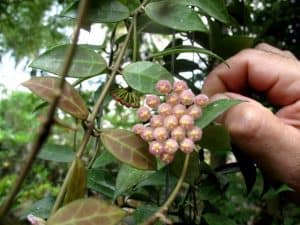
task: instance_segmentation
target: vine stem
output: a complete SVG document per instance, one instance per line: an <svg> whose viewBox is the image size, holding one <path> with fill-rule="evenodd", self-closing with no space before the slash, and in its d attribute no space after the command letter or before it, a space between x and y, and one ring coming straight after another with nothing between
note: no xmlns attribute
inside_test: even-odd
<svg viewBox="0 0 300 225"><path fill-rule="evenodd" d="M84 21L85 14L88 4L88 0L80 0L79 12L78 10L79 15L77 21L76 27L74 31L72 42L66 54L64 59L64 63L60 74L61 78L58 85L58 90L53 100L50 105L45 122L41 125L37 137L32 146L31 151L28 156L24 165L20 171L20 174L17 178L4 204L0 209L0 218L5 216L10 209L24 181L31 169L36 157L43 145L46 141L50 133L54 120L54 116L60 99L62 95L65 84L65 78L69 70L76 50L80 29Z"/></svg>
<svg viewBox="0 0 300 225"><path fill-rule="evenodd" d="M100 108L110 87L114 80L117 73L122 62L123 57L125 53L130 40L131 35L133 28L133 22L131 22L130 26L129 26L127 35L123 45L118 55L109 78L106 83L96 103L92 112L89 116L86 130L81 144L76 154L76 158L81 158L85 150L90 138L93 131L94 123L95 119ZM75 160L73 160L71 165L64 180L64 181L57 198L51 211L51 215L53 215L57 210L60 206L64 198L65 193L66 191L67 185L73 173L74 168L75 164Z"/></svg>
<svg viewBox="0 0 300 225"><path fill-rule="evenodd" d="M160 207L158 211L156 212L143 223L141 224L144 225L151 225L155 223L158 218L162 218L167 221L168 221L163 215L165 214L172 203L175 199L184 181L184 179L186 175L188 167L190 156L190 154L186 154L184 163L182 171L179 179L176 185L171 194L164 204Z"/></svg>

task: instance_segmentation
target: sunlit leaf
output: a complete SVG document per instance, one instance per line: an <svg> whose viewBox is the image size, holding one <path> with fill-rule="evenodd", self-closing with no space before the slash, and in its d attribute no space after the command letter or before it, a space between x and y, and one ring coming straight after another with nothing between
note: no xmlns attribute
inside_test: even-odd
<svg viewBox="0 0 300 225"><path fill-rule="evenodd" d="M204 54L210 56L211 56L220 60L221 61L225 61L221 57L210 51L206 49L197 47L189 46L179 46L177 47L169 48L159 52L151 55L151 57L158 58L156 57L161 57L167 55L182 53L187 53L189 52L194 53L192 52Z"/></svg>
<svg viewBox="0 0 300 225"><path fill-rule="evenodd" d="M152 171L146 171L137 169L132 167L125 164L121 167L117 176L116 183L116 190L114 196L114 198L118 197L118 196L134 187L134 186L138 184L142 181L144 180L154 172Z"/></svg>
<svg viewBox="0 0 300 225"><path fill-rule="evenodd" d="M89 9L87 10L86 17L86 22L87 24L92 23L108 23L117 22L125 19L129 16L130 12L128 8L123 4L120 2L116 0L105 0L97 1L99 0L95 0L91 1ZM63 16L74 18L76 18L79 4L77 0L67 9L63 12Z"/></svg>
<svg viewBox="0 0 300 225"><path fill-rule="evenodd" d="M79 78L88 77L99 74L106 69L106 63L104 59L98 54L89 48L81 46L77 46L76 52L73 59L71 66L68 72L68 76L73 77ZM67 45L63 45L57 46L47 51L41 55L30 64L31 67L35 68L58 75L61 75L62 68L64 63L66 53L70 45L66 44Z"/></svg>
<svg viewBox="0 0 300 225"><path fill-rule="evenodd" d="M213 102L204 107L203 110L202 116L196 121L196 125L201 128L203 128L205 127L223 113L229 109L229 108L242 102L243 101L231 99L222 99Z"/></svg>
<svg viewBox="0 0 300 225"><path fill-rule="evenodd" d="M85 166L82 160L78 158L76 158L74 164L75 162L74 168L71 175L69 180L68 181L67 188L64 200L64 204L66 204L73 201L84 197L85 195L86 188L87 182Z"/></svg>
<svg viewBox="0 0 300 225"><path fill-rule="evenodd" d="M141 62L136 62L128 65L124 68L123 73L125 79L129 86L134 89L140 92L145 93L149 93L158 94L158 93L155 88L157 81L162 80L168 80L173 81L173 77L172 76L165 68L160 65L156 63L145 61L139 61Z"/></svg>
<svg viewBox="0 0 300 225"><path fill-rule="evenodd" d="M234 221L231 219L223 215L212 213L205 213L203 216L204 220L206 221L208 225L236 225L235 221Z"/></svg>
<svg viewBox="0 0 300 225"><path fill-rule="evenodd" d="M160 1L162 2L156 2L150 3L145 7L145 11L148 17L152 19L155 22L162 25L176 30L185 31L195 31L206 32L208 31L198 14L191 9L187 7L181 5L168 2Z"/></svg>
<svg viewBox="0 0 300 225"><path fill-rule="evenodd" d="M137 135L132 132L126 130L118 129L104 129L101 133L101 140L104 145L108 151L114 155L115 157L121 161L139 169L148 170L152 170L156 168L156 161L154 156L149 153L148 148L148 144L144 141Z"/></svg>
<svg viewBox="0 0 300 225"><path fill-rule="evenodd" d="M82 199L74 201L58 210L47 222L47 225L74 225L93 224L97 224L114 225L119 223L126 214L123 210L102 200L90 198L88 199Z"/></svg>
<svg viewBox="0 0 300 225"><path fill-rule="evenodd" d="M52 144L48 144L44 146L38 155L38 158L46 160L49 160L57 162L64 162L68 163L73 161L75 155L71 148L66 146Z"/></svg>
<svg viewBox="0 0 300 225"><path fill-rule="evenodd" d="M111 173L111 171L107 171L102 169L89 169L87 173L87 187L91 189L98 192L111 199L113 198L115 190L114 184L115 182Z"/></svg>
<svg viewBox="0 0 300 225"><path fill-rule="evenodd" d="M58 107L62 109L62 110L71 114L75 117L83 120L87 119L89 113L87 108L83 100L79 94L70 84L66 82L64 89L59 102ZM22 85L30 89L34 93L43 99L49 102L53 101L58 91L58 85L61 79L54 77L34 77L29 80L22 83Z"/></svg>

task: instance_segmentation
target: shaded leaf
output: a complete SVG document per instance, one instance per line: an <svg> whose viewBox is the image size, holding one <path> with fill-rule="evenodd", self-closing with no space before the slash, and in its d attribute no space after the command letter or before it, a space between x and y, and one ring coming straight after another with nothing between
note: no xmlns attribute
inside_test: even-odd
<svg viewBox="0 0 300 225"><path fill-rule="evenodd" d="M203 215L204 220L206 221L208 225L236 225L235 221L234 221L231 219L223 215L212 213L207 213Z"/></svg>
<svg viewBox="0 0 300 225"><path fill-rule="evenodd" d="M71 148L70 148L66 146L51 144L49 144L44 146L38 155L38 158L46 160L49 160L57 162L63 162L68 163L73 161L75 155Z"/></svg>
<svg viewBox="0 0 300 225"><path fill-rule="evenodd" d="M197 47L189 46L179 46L177 47L169 48L159 52L151 55L151 57L158 58L156 57L161 57L167 55L181 53L185 53L192 52L199 53L211 56L218 59L222 61L225 61L221 57L210 51L206 49Z"/></svg>
<svg viewBox="0 0 300 225"><path fill-rule="evenodd" d="M20 217L22 220L27 218L26 217L30 214L45 219L46 219L49 217L50 213L55 201L55 198L52 196L48 196L34 203L30 208L25 210Z"/></svg>
<svg viewBox="0 0 300 225"><path fill-rule="evenodd" d="M90 198L86 199L82 199L74 201L67 205L61 208L47 221L47 225L73 225L94 224L98 224L113 225L118 224L121 220L126 214L123 210L102 200Z"/></svg>
<svg viewBox="0 0 300 225"><path fill-rule="evenodd" d="M66 192L64 200L64 204L66 204L73 201L84 197L86 189L87 183L86 173L85 166L82 160L76 157L75 162L74 168L71 175L70 179L68 180Z"/></svg>
<svg viewBox="0 0 300 225"><path fill-rule="evenodd" d="M191 9L187 7L183 7L182 5L163 1L161 2L154 2L150 3L145 7L145 11L147 15L151 19L157 23L162 25L176 30L185 31L195 31L206 32L208 31L198 14Z"/></svg>
<svg viewBox="0 0 300 225"><path fill-rule="evenodd" d="M88 24L93 23L109 23L122 21L128 17L130 13L128 8L123 4L119 1L115 0L102 0L100 1L96 0L92 0L94 1L89 1L91 2L86 14L87 15L86 19L86 23ZM76 18L79 4L79 1L75 1L69 8L64 11L62 15L67 17Z"/></svg>
<svg viewBox="0 0 300 225"><path fill-rule="evenodd" d="M198 144L202 147L218 153L223 153L223 154L231 150L230 137L229 133L224 126L218 125L209 125L203 129L203 135L201 140Z"/></svg>
<svg viewBox="0 0 300 225"><path fill-rule="evenodd" d="M70 84L66 82L64 89L59 102L58 107L64 111L69 113L75 117L79 119L86 120L89 114L88 110L83 100L79 94ZM58 91L58 85L61 79L54 77L34 77L29 80L22 83L22 85L30 89L34 93L40 97L48 102L53 101Z"/></svg>
<svg viewBox="0 0 300 225"><path fill-rule="evenodd" d="M133 214L134 224L140 224L150 217L152 215L159 210L159 207L152 205L142 205L142 206L137 208Z"/></svg>
<svg viewBox="0 0 300 225"><path fill-rule="evenodd" d="M111 199L112 199L115 191L114 182L112 178L112 176L111 171L107 171L102 169L89 169L87 172L87 187L102 194Z"/></svg>
<svg viewBox="0 0 300 225"><path fill-rule="evenodd" d="M108 151L106 151L106 150L102 152L97 158L93 164L92 168L95 168L104 167L109 164L113 163L117 161L115 157Z"/></svg>
<svg viewBox="0 0 300 225"><path fill-rule="evenodd" d="M77 46L77 48L70 68L68 72L68 76L71 77L81 78L93 76L99 74L105 70L107 66L105 60L98 54L89 48L81 46ZM64 63L65 56L67 51L70 46L68 43L64 45L60 45L50 49L41 55L30 64L31 67L35 68L58 75L61 75L61 71Z"/></svg>
<svg viewBox="0 0 300 225"><path fill-rule="evenodd" d="M145 61L139 61L141 62L136 62L128 65L124 68L123 72L124 78L130 87L138 91L143 93L147 93L158 94L158 93L155 88L156 83L160 80L168 80L173 81L173 77L172 76L165 68L160 65L156 63Z"/></svg>
<svg viewBox="0 0 300 225"><path fill-rule="evenodd" d="M227 11L226 6L223 0L172 0L168 2L170 2L185 5L194 6L198 7L201 11L199 12L202 12L224 23L229 23L230 21L230 17Z"/></svg>
<svg viewBox="0 0 300 225"><path fill-rule="evenodd" d="M167 34L171 34L175 31L173 29L163 26L153 21L147 16L143 14L140 14L137 21L137 31L138 33L143 32L150 33Z"/></svg>
<svg viewBox="0 0 300 225"><path fill-rule="evenodd" d="M137 135L130 131L119 129L104 129L101 135L101 140L103 144L109 152L113 154L116 158L123 162L128 164L136 168L146 170L151 170L156 169L156 160L154 156L149 153L148 148L148 144L144 141Z"/></svg>
<svg viewBox="0 0 300 225"><path fill-rule="evenodd" d="M272 187L273 188L271 188L264 194L263 198L265 199L269 199L273 198L277 196L281 193L286 192L294 192L294 190L287 185L286 184L282 184L280 187L276 188L276 189Z"/></svg>
<svg viewBox="0 0 300 225"><path fill-rule="evenodd" d="M199 65L196 63L188 60L182 59L177 59L179 60L175 60L174 65L174 71L175 73L179 73L183 72L192 71L198 69L199 69ZM171 71L172 63L170 62L166 62L168 63L164 64L164 67L168 69L167 70Z"/></svg>
<svg viewBox="0 0 300 225"><path fill-rule="evenodd" d="M204 107L203 110L202 116L196 121L196 125L201 128L203 128L213 121L224 112L228 110L229 108L238 104L242 102L241 100L226 99L222 99L213 102Z"/></svg>
<svg viewBox="0 0 300 225"><path fill-rule="evenodd" d="M121 167L117 176L116 183L116 188L114 196L114 199L125 192L131 189L142 181L146 179L148 177L153 173L153 171L149 171L139 170L130 166L123 164Z"/></svg>

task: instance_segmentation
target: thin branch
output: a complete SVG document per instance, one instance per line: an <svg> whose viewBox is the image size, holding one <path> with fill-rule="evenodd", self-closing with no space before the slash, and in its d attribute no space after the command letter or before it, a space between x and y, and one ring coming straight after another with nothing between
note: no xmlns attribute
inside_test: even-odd
<svg viewBox="0 0 300 225"><path fill-rule="evenodd" d="M36 141L33 143L31 151L23 167L20 172L20 174L14 184L8 196L6 201L3 205L0 210L0 218L4 216L8 212L20 189L24 181L31 169L33 164L36 157L43 145L46 141L50 133L52 125L54 121L54 116L65 85L65 78L68 72L71 65L76 48L76 44L79 36L80 28L83 24L84 16L87 6L88 0L81 0L79 10L79 15L73 37L72 43L67 52L65 56L63 67L60 74L61 78L58 87L59 89L49 108L47 115L47 118L40 128Z"/></svg>
<svg viewBox="0 0 300 225"><path fill-rule="evenodd" d="M188 153L185 157L185 159L182 171L179 179L176 185L176 186L167 200L160 208L160 209L145 221L142 225L153 225L157 220L158 219L165 218L165 216L163 216L168 210L170 206L175 199L184 181L188 167L190 156Z"/></svg>

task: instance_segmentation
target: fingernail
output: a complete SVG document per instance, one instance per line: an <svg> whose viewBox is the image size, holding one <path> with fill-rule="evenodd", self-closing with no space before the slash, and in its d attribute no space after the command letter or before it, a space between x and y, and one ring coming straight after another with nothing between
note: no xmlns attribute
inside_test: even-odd
<svg viewBox="0 0 300 225"><path fill-rule="evenodd" d="M220 94L216 94L210 97L210 102L212 102L223 99L227 99L231 98L229 97L225 94L218 93Z"/></svg>

